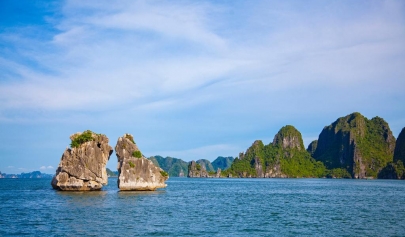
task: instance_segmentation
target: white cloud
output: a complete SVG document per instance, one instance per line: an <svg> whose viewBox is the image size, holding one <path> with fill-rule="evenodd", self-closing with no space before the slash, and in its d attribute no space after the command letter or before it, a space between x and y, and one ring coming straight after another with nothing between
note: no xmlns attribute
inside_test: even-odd
<svg viewBox="0 0 405 237"><path fill-rule="evenodd" d="M79 127L95 127L101 130L131 129L140 132L137 136L150 138L147 148L156 147L152 141L157 137L167 145L154 154L167 155L188 159L213 158L219 155L236 155L248 147L233 148L220 145L210 145L200 149L201 144L229 144L239 139L254 140L263 129L276 130L287 123L304 128L307 121L317 121L319 130L307 132L306 146L322 127L340 116L356 111L385 117L384 112L392 117L403 117L405 78L405 29L403 25L404 7L402 2L392 1L376 2L352 9L352 5L339 2L294 7L296 3L265 1L251 3L235 2L231 5L216 2L206 3L191 1L66 1L61 14L54 26L59 32L42 40L34 40L24 34L23 30L18 34L0 35L0 39L11 43L12 48L19 48L12 57L0 56L0 70L5 72L0 84L0 122L5 123L47 123L70 124L74 132ZM190 141L182 145L191 136L199 137L199 141ZM318 118L334 118L325 123ZM275 135L270 132L259 136L265 137ZM404 127L398 121L397 128ZM231 136L238 139L228 141Z"/></svg>
<svg viewBox="0 0 405 237"><path fill-rule="evenodd" d="M65 13L69 16L75 16L62 24L62 28L67 28L70 24L77 25L78 23L95 27L118 30L137 31L141 30L154 32L161 35L176 38L188 40L211 47L225 47L225 41L207 27L211 21L207 16L209 11L215 10L207 4L177 4L174 2L168 3L164 1L152 2L154 1L111 1L104 5L97 5L97 1L93 1L94 5L90 7L88 3L83 3L75 1L70 1L65 9ZM73 13L78 9L89 9L96 10L96 14L86 15L79 15ZM112 4L115 7L111 8Z"/></svg>
<svg viewBox="0 0 405 237"><path fill-rule="evenodd" d="M41 165L40 170L53 169L55 168L52 166L42 166Z"/></svg>
<svg viewBox="0 0 405 237"><path fill-rule="evenodd" d="M34 42L32 58L57 72L51 74L1 59L1 63L7 64L23 78L17 83L3 83L0 88L0 100L3 105L1 110L26 109L100 111L125 103L130 107L148 107L154 105L170 103L170 108L185 105L176 96L220 81L235 95L244 95L246 101L257 93L266 93L265 100L274 100L277 93L297 88L304 90L312 87L312 83L323 84L327 87L343 89L359 85L368 88L385 83L398 91L405 82L398 79L405 74L400 68L404 59L380 60L405 51L403 43L405 31L397 18L389 18L386 14L396 10L387 3L386 12L365 14L349 24L341 16L332 14L321 21L317 14L310 15L306 12L289 14L281 14L273 10L270 18L262 11L257 11L255 27L261 22L265 25L258 32L249 30L251 22L247 21L243 32L233 31L221 34L232 23L223 18L218 12L212 11L216 6L205 4L152 3L143 1L105 2L84 3L79 1L68 1L64 9L64 17L56 27L61 30L46 47ZM248 42L241 41L246 35L252 35ZM150 36L148 31L155 32L159 37ZM390 76L388 72L397 72L397 77ZM269 25L275 17L277 25ZM45 49L53 46L54 51ZM190 101L191 94L185 100ZM207 101L199 99L200 103Z"/></svg>

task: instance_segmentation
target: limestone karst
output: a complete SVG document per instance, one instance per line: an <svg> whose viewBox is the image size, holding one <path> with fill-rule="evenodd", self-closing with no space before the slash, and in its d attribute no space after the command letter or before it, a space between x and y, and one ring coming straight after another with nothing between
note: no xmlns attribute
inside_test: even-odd
<svg viewBox="0 0 405 237"><path fill-rule="evenodd" d="M393 160L393 154L395 146L395 139L387 122L379 117L375 117L370 120L359 113L352 113L352 114L342 117L323 129L319 137L316 149L313 155L315 159L323 162L328 169L341 169L345 170L354 178L367 178L369 177L376 178L381 169Z"/></svg>
<svg viewBox="0 0 405 237"><path fill-rule="evenodd" d="M296 128L290 125L283 126L274 137L273 142L265 146L261 140L257 140L247 149L245 153L240 153L238 158L234 160L234 161L229 169L222 171L221 175L225 177L246 177L269 178L305 177L324 177L326 169L321 162L316 162L310 155L310 153L305 150L301 134Z"/></svg>
<svg viewBox="0 0 405 237"><path fill-rule="evenodd" d="M196 162L194 161L189 162L188 170L188 174L187 177L192 178L210 178L217 177L217 178L221 177L221 170L219 167L216 172L212 171L212 169L208 172L206 168L207 165L211 165L211 167L212 167L211 163L209 161L202 159Z"/></svg>
<svg viewBox="0 0 405 237"><path fill-rule="evenodd" d="M106 171L106 165L113 151L111 146L108 144L109 140L104 134L97 134L88 130L82 133L77 133L70 136L72 142L71 147L66 149L63 154L55 175L51 182L52 188L65 191L86 191L99 190L108 183L108 177Z"/></svg>
<svg viewBox="0 0 405 237"><path fill-rule="evenodd" d="M120 190L125 191L152 191L157 189L166 187L165 181L169 178L168 174L162 169L154 165L153 162L144 157L135 142L132 135L126 134L119 138L115 147L115 151L118 159L118 179L117 183Z"/></svg>

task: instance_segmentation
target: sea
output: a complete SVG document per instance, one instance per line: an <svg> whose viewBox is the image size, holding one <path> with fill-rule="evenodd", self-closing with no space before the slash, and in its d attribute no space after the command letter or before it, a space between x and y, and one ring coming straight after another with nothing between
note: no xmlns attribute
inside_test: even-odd
<svg viewBox="0 0 405 237"><path fill-rule="evenodd" d="M52 190L49 179L0 179L0 236L405 236L405 181L393 180L302 179L237 179L169 178L166 188L151 192L118 191L116 178L109 178L109 184L102 191L84 192L67 192Z"/></svg>

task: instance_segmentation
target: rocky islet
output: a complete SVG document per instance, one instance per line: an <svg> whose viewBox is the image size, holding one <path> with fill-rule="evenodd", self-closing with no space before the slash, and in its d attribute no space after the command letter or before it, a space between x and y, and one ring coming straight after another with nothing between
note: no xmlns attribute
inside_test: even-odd
<svg viewBox="0 0 405 237"><path fill-rule="evenodd" d="M55 175L51 183L53 188L64 191L87 191L100 190L102 186L108 183L108 178L106 170L106 165L113 151L111 146L108 144L109 140L104 134L97 134L88 130L82 133L77 133L70 136L72 142L70 148L66 148L63 154Z"/></svg>
<svg viewBox="0 0 405 237"><path fill-rule="evenodd" d="M168 174L162 169L154 165L152 161L144 157L134 141L133 136L129 134L126 134L119 138L115 147L118 163L117 170L118 168L118 188L123 191L152 191L157 189L166 187L165 181L169 178Z"/></svg>
<svg viewBox="0 0 405 237"><path fill-rule="evenodd" d="M71 147L66 149L63 154L59 165L51 182L52 188L63 191L92 191L99 190L108 183L108 177L106 165L113 151L112 147L108 144L109 140L104 134L97 134L88 130L82 133L77 133L70 136L71 141ZM142 156L131 135L126 134L118 140L115 148L118 160L118 186L120 190L154 190L158 188L166 187L165 181L168 179L167 173Z"/></svg>

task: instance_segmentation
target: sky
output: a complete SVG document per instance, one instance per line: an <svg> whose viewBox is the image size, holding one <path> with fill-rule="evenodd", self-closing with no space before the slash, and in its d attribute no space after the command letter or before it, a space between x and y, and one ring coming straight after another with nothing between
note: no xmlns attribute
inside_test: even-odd
<svg viewBox="0 0 405 237"><path fill-rule="evenodd" d="M87 1L71 0L62 1L0 0L0 171L4 173L18 173L39 170L45 173L54 173L65 149L69 146L71 134L89 129L107 135L113 148L118 138L126 133L132 134L142 153L148 157L156 155L176 157L186 161L205 159L212 161L219 156L236 156L247 149L255 140L261 140L266 144L270 143L280 128L286 125L293 125L302 133L305 146L318 137L323 128L336 120L353 112L359 112L368 118L379 116L387 121L396 138L405 124L405 1L362 0L302 1L267 0L243 1L207 0L137 1L91 0ZM116 170L117 159L113 152L106 167Z"/></svg>

